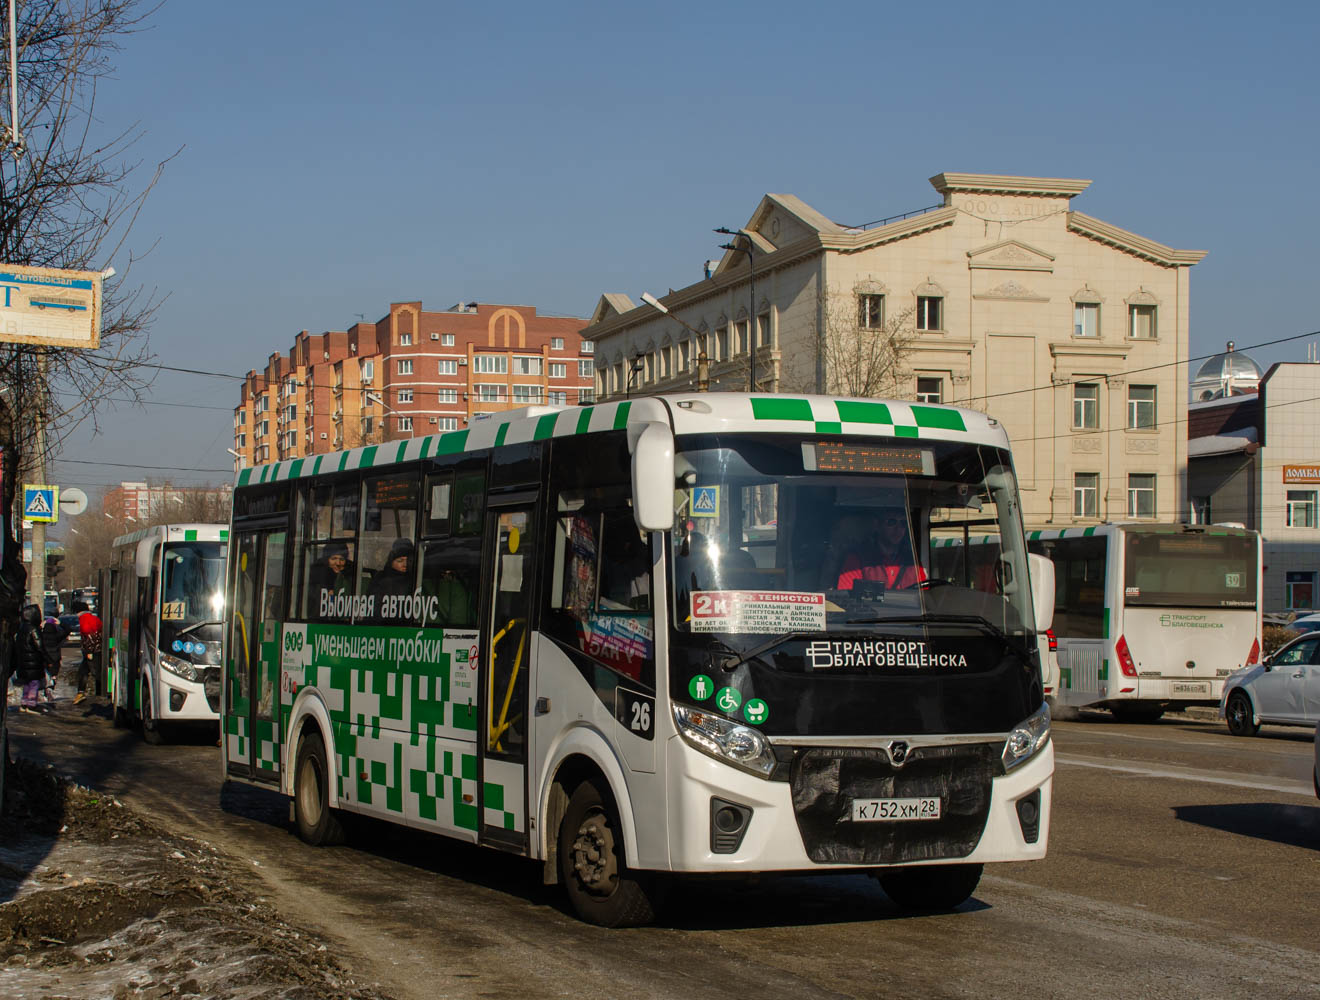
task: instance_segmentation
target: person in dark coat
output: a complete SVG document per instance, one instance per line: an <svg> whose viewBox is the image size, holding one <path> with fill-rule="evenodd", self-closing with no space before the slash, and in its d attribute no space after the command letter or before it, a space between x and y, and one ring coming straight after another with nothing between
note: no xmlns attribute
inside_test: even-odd
<svg viewBox="0 0 1320 1000"><path fill-rule="evenodd" d="M391 546L383 568L372 579L368 592L373 598L376 617L381 620L394 620L409 617L400 614L385 599L392 597L410 596L414 593L413 555L414 551L413 543L408 538L397 538Z"/></svg>
<svg viewBox="0 0 1320 1000"><path fill-rule="evenodd" d="M38 708L38 694L45 677L46 659L42 641L42 612L38 605L32 604L24 607L21 613L21 622L15 654L15 674L22 691L20 712L36 712Z"/></svg>
<svg viewBox="0 0 1320 1000"><path fill-rule="evenodd" d="M45 671L44 698L49 705L55 701L54 688L62 663L62 646L70 631L61 625L55 617L46 617L42 626L41 639L46 663Z"/></svg>

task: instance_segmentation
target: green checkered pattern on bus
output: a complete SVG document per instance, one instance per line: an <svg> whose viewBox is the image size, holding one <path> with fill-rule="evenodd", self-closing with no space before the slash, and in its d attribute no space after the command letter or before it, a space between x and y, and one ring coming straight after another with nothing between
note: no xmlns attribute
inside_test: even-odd
<svg viewBox="0 0 1320 1000"><path fill-rule="evenodd" d="M316 687L328 708L334 732L335 769L338 793L344 800L398 816L412 814L461 829L477 829L475 677L471 659L479 634L472 630L458 630L294 624L284 630L285 710L290 711L297 692L306 687Z"/></svg>
<svg viewBox="0 0 1320 1000"><path fill-rule="evenodd" d="M339 452L321 454L240 470L238 487L269 483L346 470L363 469L504 445L512 441L540 441L552 438L626 428L634 401L626 400L492 422L493 431L483 431L484 421L475 421L468 429ZM863 428L902 438L946 437L951 433L969 433L963 413L953 407L905 402L784 396L757 396L746 399L752 421L798 423L818 434L857 433Z"/></svg>
<svg viewBox="0 0 1320 1000"><path fill-rule="evenodd" d="M227 751L227 757L230 762L241 763L250 763L251 757L249 731L249 718L234 714L228 714L223 716L226 735Z"/></svg>

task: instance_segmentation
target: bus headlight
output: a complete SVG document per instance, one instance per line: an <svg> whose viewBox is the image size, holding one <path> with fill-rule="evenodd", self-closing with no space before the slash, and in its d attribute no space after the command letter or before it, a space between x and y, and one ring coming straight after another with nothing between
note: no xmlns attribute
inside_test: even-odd
<svg viewBox="0 0 1320 1000"><path fill-rule="evenodd" d="M1002 756L1003 765L1006 771L1029 759L1045 746L1050 737L1050 715L1048 705L1043 703L1042 707L1017 726L1009 735L1006 741Z"/></svg>
<svg viewBox="0 0 1320 1000"><path fill-rule="evenodd" d="M775 758L768 742L759 731L701 709L675 703L673 713L679 733L688 744L716 759L761 777L769 777L774 768Z"/></svg>
<svg viewBox="0 0 1320 1000"><path fill-rule="evenodd" d="M160 658L160 664L162 668L188 681L197 682L200 678L198 670L192 663L167 654L161 653Z"/></svg>

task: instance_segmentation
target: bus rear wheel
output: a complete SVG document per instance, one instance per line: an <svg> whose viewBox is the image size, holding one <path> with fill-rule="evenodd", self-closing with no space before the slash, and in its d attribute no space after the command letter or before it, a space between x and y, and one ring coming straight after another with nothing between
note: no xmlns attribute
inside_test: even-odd
<svg viewBox="0 0 1320 1000"><path fill-rule="evenodd" d="M979 864L955 864L951 865L921 866L890 869L874 873L882 888L894 903L906 910L917 912L931 912L952 910L970 898L978 884L984 867Z"/></svg>
<svg viewBox="0 0 1320 1000"><path fill-rule="evenodd" d="M628 869L625 864L622 828L612 802L591 779L578 785L571 795L559 832L558 855L561 879L573 909L583 921L607 927L639 926L654 919L657 904L656 885L651 877Z"/></svg>
<svg viewBox="0 0 1320 1000"><path fill-rule="evenodd" d="M319 733L307 733L300 742L295 764L293 797L295 822L298 834L306 843L316 846L325 846L342 843L344 839L343 825L329 806L328 786L330 773L326 751Z"/></svg>

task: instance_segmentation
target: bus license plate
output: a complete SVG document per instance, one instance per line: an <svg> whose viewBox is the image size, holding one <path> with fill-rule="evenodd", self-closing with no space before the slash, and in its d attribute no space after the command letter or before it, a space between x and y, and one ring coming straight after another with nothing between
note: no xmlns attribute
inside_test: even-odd
<svg viewBox="0 0 1320 1000"><path fill-rule="evenodd" d="M1172 693L1208 693L1209 687L1207 682L1175 682L1172 685Z"/></svg>
<svg viewBox="0 0 1320 1000"><path fill-rule="evenodd" d="M910 798L852 799L852 820L856 822L938 820L941 816L941 799L937 797Z"/></svg>

